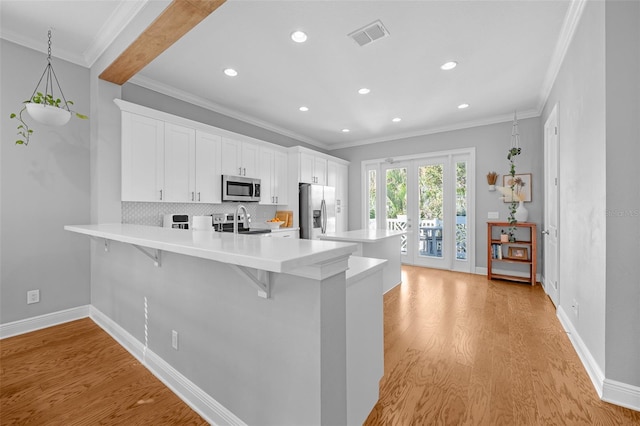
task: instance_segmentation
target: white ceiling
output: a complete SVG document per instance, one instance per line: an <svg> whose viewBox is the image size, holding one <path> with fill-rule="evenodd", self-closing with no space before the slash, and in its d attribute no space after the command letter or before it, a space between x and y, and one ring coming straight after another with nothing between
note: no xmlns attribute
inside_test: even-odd
<svg viewBox="0 0 640 426"><path fill-rule="evenodd" d="M575 1L567 0L375 1L353 0L331 1L269 1L229 0L130 81L313 144L330 149L509 120L517 109L519 117L538 116L572 30ZM1 0L0 37L45 52L47 28L53 28L53 55L89 68L147 2L143 1L59 1ZM391 35L360 48L347 34L376 20L381 20ZM309 36L307 43L297 44L289 39L291 31L303 29ZM457 69L442 72L440 65L449 60L458 61ZM221 72L230 66L240 73L232 79ZM367 96L356 93L362 86L372 90ZM458 104L469 103L470 107L460 111ZM302 104L310 108L308 112L297 111ZM402 117L402 122L392 123L393 117Z"/></svg>

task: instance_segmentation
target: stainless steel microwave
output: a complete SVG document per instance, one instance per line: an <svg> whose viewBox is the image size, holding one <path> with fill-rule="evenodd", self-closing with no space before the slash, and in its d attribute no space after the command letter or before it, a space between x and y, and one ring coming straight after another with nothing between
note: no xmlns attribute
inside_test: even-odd
<svg viewBox="0 0 640 426"><path fill-rule="evenodd" d="M260 187L261 183L260 179L251 178L227 175L222 175L222 201L260 202Z"/></svg>

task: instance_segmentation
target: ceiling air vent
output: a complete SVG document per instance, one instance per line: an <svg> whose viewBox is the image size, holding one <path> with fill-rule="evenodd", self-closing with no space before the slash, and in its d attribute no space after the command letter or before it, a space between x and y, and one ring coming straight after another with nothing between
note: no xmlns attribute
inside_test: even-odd
<svg viewBox="0 0 640 426"><path fill-rule="evenodd" d="M389 33L380 20L378 20L347 35L350 37L360 46L363 46L382 38L387 37Z"/></svg>

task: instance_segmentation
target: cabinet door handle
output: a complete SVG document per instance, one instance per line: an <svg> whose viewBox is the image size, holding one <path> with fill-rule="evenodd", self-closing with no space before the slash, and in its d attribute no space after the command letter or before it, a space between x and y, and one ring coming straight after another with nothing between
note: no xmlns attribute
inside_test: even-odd
<svg viewBox="0 0 640 426"><path fill-rule="evenodd" d="M242 169L243 168L239 167L239 175L242 175Z"/></svg>
<svg viewBox="0 0 640 426"><path fill-rule="evenodd" d="M191 192L191 200L194 201L195 201L195 196L194 192Z"/></svg>
<svg viewBox="0 0 640 426"><path fill-rule="evenodd" d="M163 191L161 188L160 193L160 200L163 200Z"/></svg>
<svg viewBox="0 0 640 426"><path fill-rule="evenodd" d="M199 192L197 193L198 197L198 201L201 201L201 193Z"/></svg>
<svg viewBox="0 0 640 426"><path fill-rule="evenodd" d="M276 200L276 204L278 204L278 198L280 197L276 196L275 198Z"/></svg>
<svg viewBox="0 0 640 426"><path fill-rule="evenodd" d="M243 168L243 176L246 176L246 168Z"/></svg>

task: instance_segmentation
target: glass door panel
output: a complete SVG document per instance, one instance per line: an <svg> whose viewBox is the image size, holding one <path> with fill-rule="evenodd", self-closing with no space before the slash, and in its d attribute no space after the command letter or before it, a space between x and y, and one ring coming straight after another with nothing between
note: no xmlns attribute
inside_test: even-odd
<svg viewBox="0 0 640 426"><path fill-rule="evenodd" d="M422 257L427 257L442 258L445 244L443 230L445 223L443 212L444 186L443 188L444 176L444 163L437 164L418 166L419 217L419 240L418 255Z"/></svg>
<svg viewBox="0 0 640 426"><path fill-rule="evenodd" d="M386 208L385 216L386 220L386 229L393 230L407 230L408 226L407 207L407 166L399 167L388 167L384 169L385 176ZM403 255L407 255L407 237L406 234L401 237L401 245L400 250Z"/></svg>
<svg viewBox="0 0 640 426"><path fill-rule="evenodd" d="M456 164L456 223L455 230L456 252L456 260L461 261L467 261L467 208L468 204L467 195L467 161L458 161Z"/></svg>

